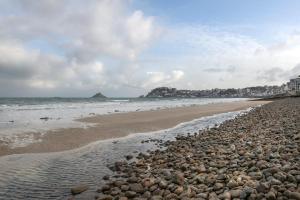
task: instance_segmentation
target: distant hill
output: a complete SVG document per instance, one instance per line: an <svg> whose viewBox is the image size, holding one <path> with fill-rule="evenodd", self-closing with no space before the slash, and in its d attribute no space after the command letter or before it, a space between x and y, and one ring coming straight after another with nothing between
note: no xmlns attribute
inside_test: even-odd
<svg viewBox="0 0 300 200"><path fill-rule="evenodd" d="M287 92L286 89L285 85L281 85L283 86L262 86L242 88L236 89L232 88L228 89L217 89L219 88L208 90L179 90L175 88L163 87L159 87L154 89L148 93L145 97L150 98L197 98L201 97L212 98L237 98L245 97L249 98L260 97L270 97L276 95L284 94Z"/></svg>
<svg viewBox="0 0 300 200"><path fill-rule="evenodd" d="M105 96L100 92L97 93L90 98L108 98Z"/></svg>

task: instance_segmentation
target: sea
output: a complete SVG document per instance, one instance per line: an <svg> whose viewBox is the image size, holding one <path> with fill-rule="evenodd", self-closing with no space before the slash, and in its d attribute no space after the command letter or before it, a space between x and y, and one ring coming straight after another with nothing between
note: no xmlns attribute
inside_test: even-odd
<svg viewBox="0 0 300 200"><path fill-rule="evenodd" d="M70 192L70 188L80 184L84 184L89 185L89 190L75 197L75 199L94 199L97 190L103 183L102 177L107 174L112 174L108 167L117 161L124 160L124 156L130 154L135 156L140 152L146 153L151 150L165 148L154 142L158 140L166 141L169 140L175 140L176 136L190 133L194 133L206 128L216 126L229 119L232 119L249 111L251 108L240 111L217 114L212 116L204 117L179 124L173 128L152 132L133 134L122 138L97 141L83 147L62 152L48 153L23 154L4 156L0 157L0 199L67 199L71 197ZM78 127L87 128L92 125L75 120L84 117L114 113L125 112L135 112L196 105L201 105L246 100L238 98L200 98L182 99L172 98L168 99L142 98L110 98L104 99L82 98L0 98L0 143L5 143L13 148L30 144L36 142L30 133L45 133L49 130L72 127ZM145 140L149 140L149 143L141 143Z"/></svg>

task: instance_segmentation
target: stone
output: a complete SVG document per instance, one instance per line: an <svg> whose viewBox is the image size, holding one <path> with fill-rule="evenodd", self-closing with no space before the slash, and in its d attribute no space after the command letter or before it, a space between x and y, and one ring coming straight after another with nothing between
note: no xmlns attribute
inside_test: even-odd
<svg viewBox="0 0 300 200"><path fill-rule="evenodd" d="M231 190L229 191L232 198L240 198L241 193L242 191L238 189L236 190Z"/></svg>
<svg viewBox="0 0 300 200"><path fill-rule="evenodd" d="M143 180L142 183L144 187L150 187L155 184L155 179L151 178L147 178Z"/></svg>
<svg viewBox="0 0 300 200"><path fill-rule="evenodd" d="M249 200L255 200L259 199L257 194L253 193L246 199Z"/></svg>
<svg viewBox="0 0 300 200"><path fill-rule="evenodd" d="M263 152L263 150L261 146L259 145L256 149L256 153L258 154L262 154Z"/></svg>
<svg viewBox="0 0 300 200"><path fill-rule="evenodd" d="M184 190L185 189L181 186L178 186L174 192L174 193L178 195L182 193Z"/></svg>
<svg viewBox="0 0 300 200"><path fill-rule="evenodd" d="M277 152L273 153L272 152L269 156L270 159L275 159L280 158L280 154Z"/></svg>
<svg viewBox="0 0 300 200"><path fill-rule="evenodd" d="M300 200L300 193L298 192L289 192L288 195L289 198L297 200Z"/></svg>
<svg viewBox="0 0 300 200"><path fill-rule="evenodd" d="M152 195L151 196L151 192L147 191L143 194L142 198L143 197L149 199Z"/></svg>
<svg viewBox="0 0 300 200"><path fill-rule="evenodd" d="M210 194L209 192L209 197L207 197L211 200L217 200L218 198L217 194L215 192L211 192Z"/></svg>
<svg viewBox="0 0 300 200"><path fill-rule="evenodd" d="M132 198L136 196L136 192L132 191L126 191L125 194L126 197L131 198Z"/></svg>
<svg viewBox="0 0 300 200"><path fill-rule="evenodd" d="M254 179L259 180L263 178L263 176L262 172L251 172L247 174Z"/></svg>
<svg viewBox="0 0 300 200"><path fill-rule="evenodd" d="M224 200L231 200L231 193L227 191L222 194L224 195L222 195Z"/></svg>
<svg viewBox="0 0 300 200"><path fill-rule="evenodd" d="M185 163L186 164L181 165L181 169L182 171L186 171L189 167L189 165Z"/></svg>
<svg viewBox="0 0 300 200"><path fill-rule="evenodd" d="M119 188L123 191L125 191L129 190L129 185L123 185Z"/></svg>
<svg viewBox="0 0 300 200"><path fill-rule="evenodd" d="M163 169L162 168L161 173L164 177L167 181L168 180L172 179L172 175L169 169Z"/></svg>
<svg viewBox="0 0 300 200"><path fill-rule="evenodd" d="M235 151L236 149L235 145L233 144L232 143L230 147L231 151Z"/></svg>
<svg viewBox="0 0 300 200"><path fill-rule="evenodd" d="M163 189L166 189L168 185L166 181L162 180L159 182L159 187Z"/></svg>
<svg viewBox="0 0 300 200"><path fill-rule="evenodd" d="M84 192L90 188L86 185L78 185L78 186L71 188L71 193L74 195L80 194L80 193Z"/></svg>
<svg viewBox="0 0 300 200"><path fill-rule="evenodd" d="M216 179L222 181L226 180L226 176L223 174L219 174Z"/></svg>
<svg viewBox="0 0 300 200"><path fill-rule="evenodd" d="M110 190L111 187L108 185L103 185L101 189L102 192ZM99 189L99 191L100 191L100 190Z"/></svg>
<svg viewBox="0 0 300 200"><path fill-rule="evenodd" d="M273 175L275 179L276 178L277 180L281 180L279 181L284 182L286 179L286 175L281 172L277 172L277 173Z"/></svg>
<svg viewBox="0 0 300 200"><path fill-rule="evenodd" d="M239 186L239 184L234 180L230 180L227 184L227 186L231 189Z"/></svg>
<svg viewBox="0 0 300 200"><path fill-rule="evenodd" d="M204 199L207 199L208 197L208 193L200 193L196 195L198 196L197 197Z"/></svg>
<svg viewBox="0 0 300 200"><path fill-rule="evenodd" d="M213 185L214 184L216 180L215 176L211 175L207 177L206 176L205 183L205 184L209 185Z"/></svg>
<svg viewBox="0 0 300 200"><path fill-rule="evenodd" d="M269 200L276 200L276 196L274 192L271 191L266 194L266 199Z"/></svg>
<svg viewBox="0 0 300 200"><path fill-rule="evenodd" d="M130 160L134 157L131 155L127 155L125 156L126 160Z"/></svg>
<svg viewBox="0 0 300 200"><path fill-rule="evenodd" d="M297 183L297 179L291 174L287 174L286 178L287 180L288 181L293 183Z"/></svg>
<svg viewBox="0 0 300 200"><path fill-rule="evenodd" d="M222 189L224 186L224 184L220 183L215 183L214 187L212 188L216 191Z"/></svg>
<svg viewBox="0 0 300 200"><path fill-rule="evenodd" d="M110 195L99 194L101 195L97 197L97 200L113 200L113 197Z"/></svg>
<svg viewBox="0 0 300 200"><path fill-rule="evenodd" d="M173 177L173 183L175 183L179 185L183 185L185 180L184 174L179 172L176 172Z"/></svg>
<svg viewBox="0 0 300 200"><path fill-rule="evenodd" d="M138 178L135 176L131 176L131 177L127 179L127 182L131 183L135 183L138 182Z"/></svg>
<svg viewBox="0 0 300 200"><path fill-rule="evenodd" d="M282 183L282 182L274 178L272 178L270 182L271 185L281 185Z"/></svg>
<svg viewBox="0 0 300 200"><path fill-rule="evenodd" d="M162 196L158 195L154 195L156 196L152 196L150 200L162 200L163 199Z"/></svg>
<svg viewBox="0 0 300 200"><path fill-rule="evenodd" d="M119 187L126 184L126 182L122 180L117 180L113 182L114 186Z"/></svg>
<svg viewBox="0 0 300 200"><path fill-rule="evenodd" d="M204 164L201 164L198 169L198 172L201 173L206 172L206 168Z"/></svg>
<svg viewBox="0 0 300 200"><path fill-rule="evenodd" d="M256 188L257 192L262 193L267 193L269 191L270 185L267 183L259 183Z"/></svg>
<svg viewBox="0 0 300 200"><path fill-rule="evenodd" d="M169 194L164 198L167 199L176 199L177 197L177 195L173 193Z"/></svg>
<svg viewBox="0 0 300 200"><path fill-rule="evenodd" d="M144 188L143 188L142 184L138 183L134 183L129 185L131 191L133 191L137 193L143 193L144 192Z"/></svg>
<svg viewBox="0 0 300 200"><path fill-rule="evenodd" d="M247 199L247 197L249 197L253 191L253 189L249 187L245 187L241 192L240 195L240 199Z"/></svg>
<svg viewBox="0 0 300 200"><path fill-rule="evenodd" d="M204 175L197 175L194 179L197 183L201 184L205 182L206 176Z"/></svg>

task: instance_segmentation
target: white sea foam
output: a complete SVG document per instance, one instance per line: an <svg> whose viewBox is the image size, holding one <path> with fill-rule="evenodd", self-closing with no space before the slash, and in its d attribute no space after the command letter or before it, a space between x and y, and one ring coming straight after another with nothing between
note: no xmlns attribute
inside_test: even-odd
<svg viewBox="0 0 300 200"><path fill-rule="evenodd" d="M19 100L13 99L1 104L0 117L0 142L10 144L12 147L25 146L32 142L36 142L32 135L24 135L24 133L39 133L44 134L46 131L60 128L79 127L86 127L90 125L88 124L73 120L84 117L107 114L117 112L129 112L151 110L196 105L201 105L213 103L238 101L241 100L236 98L232 99L229 98L225 99L220 98L216 99L199 98L197 99L166 99L162 100L152 99L111 99L104 101L92 101L89 99L63 99L47 100L31 99L30 101L26 99Z"/></svg>

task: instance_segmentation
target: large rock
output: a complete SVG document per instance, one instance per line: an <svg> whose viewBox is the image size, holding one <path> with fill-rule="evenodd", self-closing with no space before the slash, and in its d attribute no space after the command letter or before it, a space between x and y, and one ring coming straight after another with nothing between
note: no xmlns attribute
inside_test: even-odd
<svg viewBox="0 0 300 200"><path fill-rule="evenodd" d="M71 193L74 195L80 194L81 193L87 190L88 190L89 187L86 185L78 185L78 186L71 188Z"/></svg>

